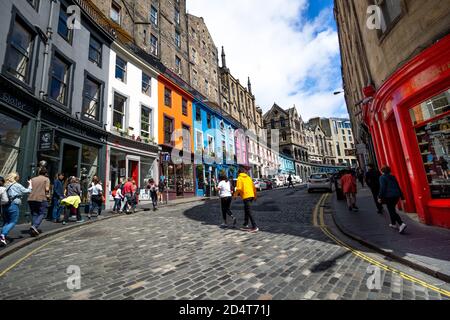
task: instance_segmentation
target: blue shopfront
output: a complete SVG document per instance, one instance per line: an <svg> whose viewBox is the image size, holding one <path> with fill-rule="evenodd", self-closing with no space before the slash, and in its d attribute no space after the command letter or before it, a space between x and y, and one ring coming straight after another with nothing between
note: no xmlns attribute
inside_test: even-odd
<svg viewBox="0 0 450 320"><path fill-rule="evenodd" d="M215 195L214 187L218 182L220 176L224 175L233 179L237 177L237 171L235 151L235 134L236 126L220 114L222 113L214 107L207 105L198 100L194 99L193 105L194 141L195 177L195 192L198 197Z"/></svg>
<svg viewBox="0 0 450 320"><path fill-rule="evenodd" d="M294 175L296 174L295 165L294 159L284 155L279 155L279 164L280 162L279 174L284 175L290 175L288 174Z"/></svg>

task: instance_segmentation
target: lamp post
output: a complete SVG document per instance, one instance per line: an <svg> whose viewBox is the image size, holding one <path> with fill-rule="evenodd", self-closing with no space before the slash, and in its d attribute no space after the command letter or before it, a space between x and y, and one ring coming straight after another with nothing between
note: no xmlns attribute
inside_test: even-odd
<svg viewBox="0 0 450 320"><path fill-rule="evenodd" d="M336 91L332 94L337 95L341 94L346 92L345 91Z"/></svg>

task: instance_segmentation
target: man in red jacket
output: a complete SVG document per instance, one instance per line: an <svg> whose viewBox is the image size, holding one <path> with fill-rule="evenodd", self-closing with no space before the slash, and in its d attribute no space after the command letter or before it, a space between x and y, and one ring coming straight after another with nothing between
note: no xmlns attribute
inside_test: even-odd
<svg viewBox="0 0 450 320"><path fill-rule="evenodd" d="M346 197L349 210L349 212L353 210L358 211L358 207L356 205L356 197L357 189L356 178L349 169L348 171L347 169L346 174L344 174L341 178L341 182L343 193L344 193Z"/></svg>
<svg viewBox="0 0 450 320"><path fill-rule="evenodd" d="M122 195L123 193L125 203L122 209L122 212L129 213L129 207L131 207L132 203L133 189L132 178L128 178L127 182L124 185L122 191Z"/></svg>

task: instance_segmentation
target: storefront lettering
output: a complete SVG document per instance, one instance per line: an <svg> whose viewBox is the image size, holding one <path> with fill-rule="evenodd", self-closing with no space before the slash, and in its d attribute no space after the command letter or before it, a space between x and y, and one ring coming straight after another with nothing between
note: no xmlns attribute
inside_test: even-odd
<svg viewBox="0 0 450 320"><path fill-rule="evenodd" d="M28 109L26 104L22 102L18 99L15 97L13 97L9 94L5 92L2 92L1 96L0 94L0 99L10 105L22 110Z"/></svg>

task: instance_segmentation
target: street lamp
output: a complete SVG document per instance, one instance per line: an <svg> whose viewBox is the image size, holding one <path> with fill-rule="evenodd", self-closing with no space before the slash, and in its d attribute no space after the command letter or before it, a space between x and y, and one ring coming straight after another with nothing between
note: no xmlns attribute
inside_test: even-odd
<svg viewBox="0 0 450 320"><path fill-rule="evenodd" d="M344 93L346 92L344 91L337 91L332 94L337 95Z"/></svg>

